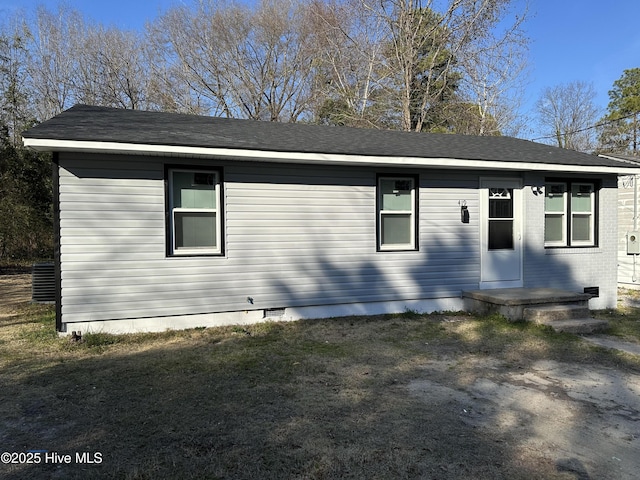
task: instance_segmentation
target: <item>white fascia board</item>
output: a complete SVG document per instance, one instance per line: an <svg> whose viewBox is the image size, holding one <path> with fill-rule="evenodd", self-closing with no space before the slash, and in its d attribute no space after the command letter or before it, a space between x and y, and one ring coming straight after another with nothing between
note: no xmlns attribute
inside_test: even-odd
<svg viewBox="0 0 640 480"><path fill-rule="evenodd" d="M79 141L23 138L24 145L38 151L76 152L145 155L208 158L231 157L235 160L259 161L279 163L293 163L360 166L440 168L501 170L506 171L542 171L576 173L640 174L640 166L630 167L589 166L526 162L517 162L447 158L411 157L397 157L362 155L267 151L242 149L123 143L113 142Z"/></svg>
<svg viewBox="0 0 640 480"><path fill-rule="evenodd" d="M640 158L639 158L635 160L632 159L613 156L603 154L599 154L598 156L604 158L617 161L622 162L633 165L639 167L640 167Z"/></svg>

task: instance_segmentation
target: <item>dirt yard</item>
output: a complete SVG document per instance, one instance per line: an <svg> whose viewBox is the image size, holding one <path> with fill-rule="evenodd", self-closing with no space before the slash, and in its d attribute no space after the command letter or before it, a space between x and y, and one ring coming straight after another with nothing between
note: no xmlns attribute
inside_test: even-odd
<svg viewBox="0 0 640 480"><path fill-rule="evenodd" d="M611 368L596 368L553 361L538 361L516 373L499 361L489 358L477 362L471 372L468 384L463 388L449 386L447 372L454 359L434 362L425 366L425 378L412 381L409 385L410 394L418 396L426 403L442 403L458 411L461 420L474 428L482 429L495 437L517 445L523 458L543 458L554 462L558 471L570 473L579 479L637 479L640 466L640 374L617 371Z"/></svg>
<svg viewBox="0 0 640 480"><path fill-rule="evenodd" d="M31 300L31 274L17 274L15 275L0 275L0 319L11 317L16 315L18 307Z"/></svg>
<svg viewBox="0 0 640 480"><path fill-rule="evenodd" d="M368 478L384 478L385 474L376 463L376 454L401 463L403 448L419 452L398 469L404 469L403 478L532 478L637 480L640 470L640 367L633 355L605 353L613 359L598 365L589 359L568 361L558 349L548 348L548 355L517 354L507 342L494 351L475 336L465 315L445 315L439 320L447 336L443 341L411 342L411 349L422 348L428 353L404 376L396 364L393 380L386 379L378 397L365 401L364 391L356 390L354 376L370 387L388 366L381 364L382 348L352 362L342 357L333 362L323 356L321 373L312 373L293 382L300 387L278 386L282 399L272 398L268 406L274 412L285 411L281 431L273 426L272 435L289 438L276 450L272 440L264 440L262 456L273 449L280 455L304 458L305 451L314 450L316 456L319 443L328 451L322 458L334 466L324 466L319 459L313 463L313 470L275 474L266 467L261 471L264 478L358 478L358 472L368 472ZM229 463L233 463L239 447L255 428L261 436L261 406L243 411L242 403L237 405L238 413L230 409L218 422L228 425L220 444L208 445L218 456L227 453ZM0 276L0 328L9 325L19 306L30 299L30 275ZM406 328L396 319L393 333L385 332L383 323L372 322L367 326L355 328L353 323L340 322L334 338L328 333L326 344L336 344L359 333L353 328L378 329L370 337L392 336ZM247 471L218 466L213 478L249 478ZM236 417L249 416L255 418L245 433L230 435ZM347 395L358 396L359 412L343 411ZM136 467L137 475L122 473L127 468L122 466L118 478L154 478L141 473L144 467ZM14 449L17 443L0 431L0 451L4 451L2 440ZM317 403L317 395L307 398L315 388L324 393L324 404ZM390 420L390 424L364 423L367 417ZM469 340L458 345L447 338L452 335ZM323 425L319 430L308 423L323 417ZM36 469L28 474L32 478L54 478L40 475ZM205 478L192 471L183 478ZM347 428L354 431L341 438L339 431ZM382 454L385 445L396 452ZM336 448L352 454L336 455ZM331 403L339 398L342 410ZM112 478L106 469L100 478ZM183 380L185 390L189 388L189 378ZM212 409L209 421L213 424L215 414ZM296 439L293 431L296 427L301 437ZM395 404L400 413L391 415ZM603 351L595 350L595 355L605 355ZM416 432L413 439L405 432ZM338 468L337 461L347 463ZM95 381L99 388L100 376Z"/></svg>

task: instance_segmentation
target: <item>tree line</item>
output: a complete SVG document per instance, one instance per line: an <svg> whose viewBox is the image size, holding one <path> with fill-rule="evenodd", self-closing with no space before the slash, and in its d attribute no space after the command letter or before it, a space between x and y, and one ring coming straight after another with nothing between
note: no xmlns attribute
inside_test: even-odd
<svg viewBox="0 0 640 480"><path fill-rule="evenodd" d="M76 103L286 122L305 122L406 130L478 134L497 134L511 129L516 108L510 98L523 73L527 42L521 27L527 13L513 11L512 0L262 0L254 5L224 0L203 0L189 4L177 4L147 24L143 31L130 31L94 22L64 5L53 11L44 7L6 23L1 34L5 100L4 121L14 133L27 121L44 121Z"/></svg>

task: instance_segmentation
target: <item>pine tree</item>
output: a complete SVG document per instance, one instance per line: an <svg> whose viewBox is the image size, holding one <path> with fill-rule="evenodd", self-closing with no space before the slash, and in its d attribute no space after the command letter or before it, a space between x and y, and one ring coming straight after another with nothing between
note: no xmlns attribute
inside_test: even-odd
<svg viewBox="0 0 640 480"><path fill-rule="evenodd" d="M622 77L614 82L613 89L609 91L608 113L603 122L604 125L600 137L601 151L612 153L624 153L638 155L638 131L640 127L639 119L640 111L640 68L624 70Z"/></svg>

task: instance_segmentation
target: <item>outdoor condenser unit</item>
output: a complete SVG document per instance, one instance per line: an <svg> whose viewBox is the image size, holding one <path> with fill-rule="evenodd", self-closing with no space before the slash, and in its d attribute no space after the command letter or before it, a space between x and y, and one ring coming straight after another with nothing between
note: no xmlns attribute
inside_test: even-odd
<svg viewBox="0 0 640 480"><path fill-rule="evenodd" d="M56 283L55 268L53 263L42 263L38 264L34 264L32 270L32 301L36 303L54 303L56 298Z"/></svg>

